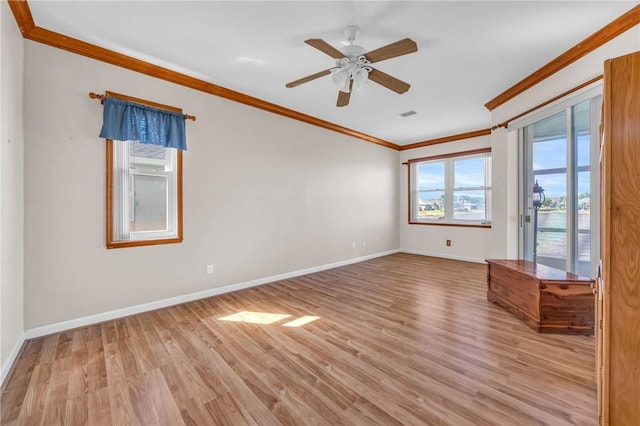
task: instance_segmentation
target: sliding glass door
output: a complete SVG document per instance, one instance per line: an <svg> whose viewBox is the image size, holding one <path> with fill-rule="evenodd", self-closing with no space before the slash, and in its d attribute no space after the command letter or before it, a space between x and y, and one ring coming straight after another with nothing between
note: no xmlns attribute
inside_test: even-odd
<svg viewBox="0 0 640 426"><path fill-rule="evenodd" d="M522 252L525 259L585 276L592 276L598 256L597 236L598 216L598 135L601 97L597 96L569 106L524 127L522 134L523 171L522 175L523 195L521 216L522 230Z"/></svg>

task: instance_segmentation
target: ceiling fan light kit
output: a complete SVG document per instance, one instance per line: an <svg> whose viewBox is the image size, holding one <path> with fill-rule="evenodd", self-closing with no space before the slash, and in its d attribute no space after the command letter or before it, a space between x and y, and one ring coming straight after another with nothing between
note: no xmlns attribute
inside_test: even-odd
<svg viewBox="0 0 640 426"><path fill-rule="evenodd" d="M367 81L369 72L373 69L367 65L371 63L363 56L354 57L350 55L349 57L337 60L336 61L336 68L331 69L332 79L334 83L340 91L348 93L354 90L359 90L363 82ZM350 81L354 82L351 88Z"/></svg>
<svg viewBox="0 0 640 426"><path fill-rule="evenodd" d="M348 44L339 50L320 39L313 39L305 40L306 43L335 59L335 67L302 78L286 84L286 87L291 88L330 74L333 82L339 90L336 106L340 107L348 105L351 92L360 89L367 80L371 80L399 94L406 92L409 88L409 84L371 67L372 63L377 62L417 51L417 46L415 42L408 38L368 52L361 46L353 44L360 33L358 26L349 26L344 31L346 40Z"/></svg>

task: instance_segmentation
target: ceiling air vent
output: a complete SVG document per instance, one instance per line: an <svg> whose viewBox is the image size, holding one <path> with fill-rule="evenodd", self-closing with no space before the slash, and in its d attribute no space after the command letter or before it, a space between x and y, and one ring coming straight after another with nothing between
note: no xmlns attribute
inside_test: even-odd
<svg viewBox="0 0 640 426"><path fill-rule="evenodd" d="M404 117L405 118L416 114L416 112L415 110L411 110L400 114L400 116Z"/></svg>

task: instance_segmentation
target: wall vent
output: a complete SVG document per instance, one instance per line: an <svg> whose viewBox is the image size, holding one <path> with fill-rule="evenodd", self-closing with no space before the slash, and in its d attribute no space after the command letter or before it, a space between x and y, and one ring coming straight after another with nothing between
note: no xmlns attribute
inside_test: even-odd
<svg viewBox="0 0 640 426"><path fill-rule="evenodd" d="M417 114L415 110L411 110L400 114L400 116L404 117L404 118Z"/></svg>

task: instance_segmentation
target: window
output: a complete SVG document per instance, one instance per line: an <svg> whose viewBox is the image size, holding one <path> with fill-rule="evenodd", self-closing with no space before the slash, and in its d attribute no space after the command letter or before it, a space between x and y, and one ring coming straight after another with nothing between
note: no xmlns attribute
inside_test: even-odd
<svg viewBox="0 0 640 426"><path fill-rule="evenodd" d="M100 136L107 140L106 180L107 188L107 209L106 214L107 248L117 248L182 242L182 151L186 149L185 118L195 119L195 117L183 115L180 109L108 92L104 98L104 121Z"/></svg>
<svg viewBox="0 0 640 426"><path fill-rule="evenodd" d="M471 226L479 226L490 227L490 220L491 190L490 179L491 155L490 148L424 158L409 160L409 224L423 224Z"/></svg>
<svg viewBox="0 0 640 426"><path fill-rule="evenodd" d="M107 140L107 202L108 206L107 243L108 248L170 243L182 241L181 210L181 173L182 151L176 149L130 141L115 141Z"/></svg>

